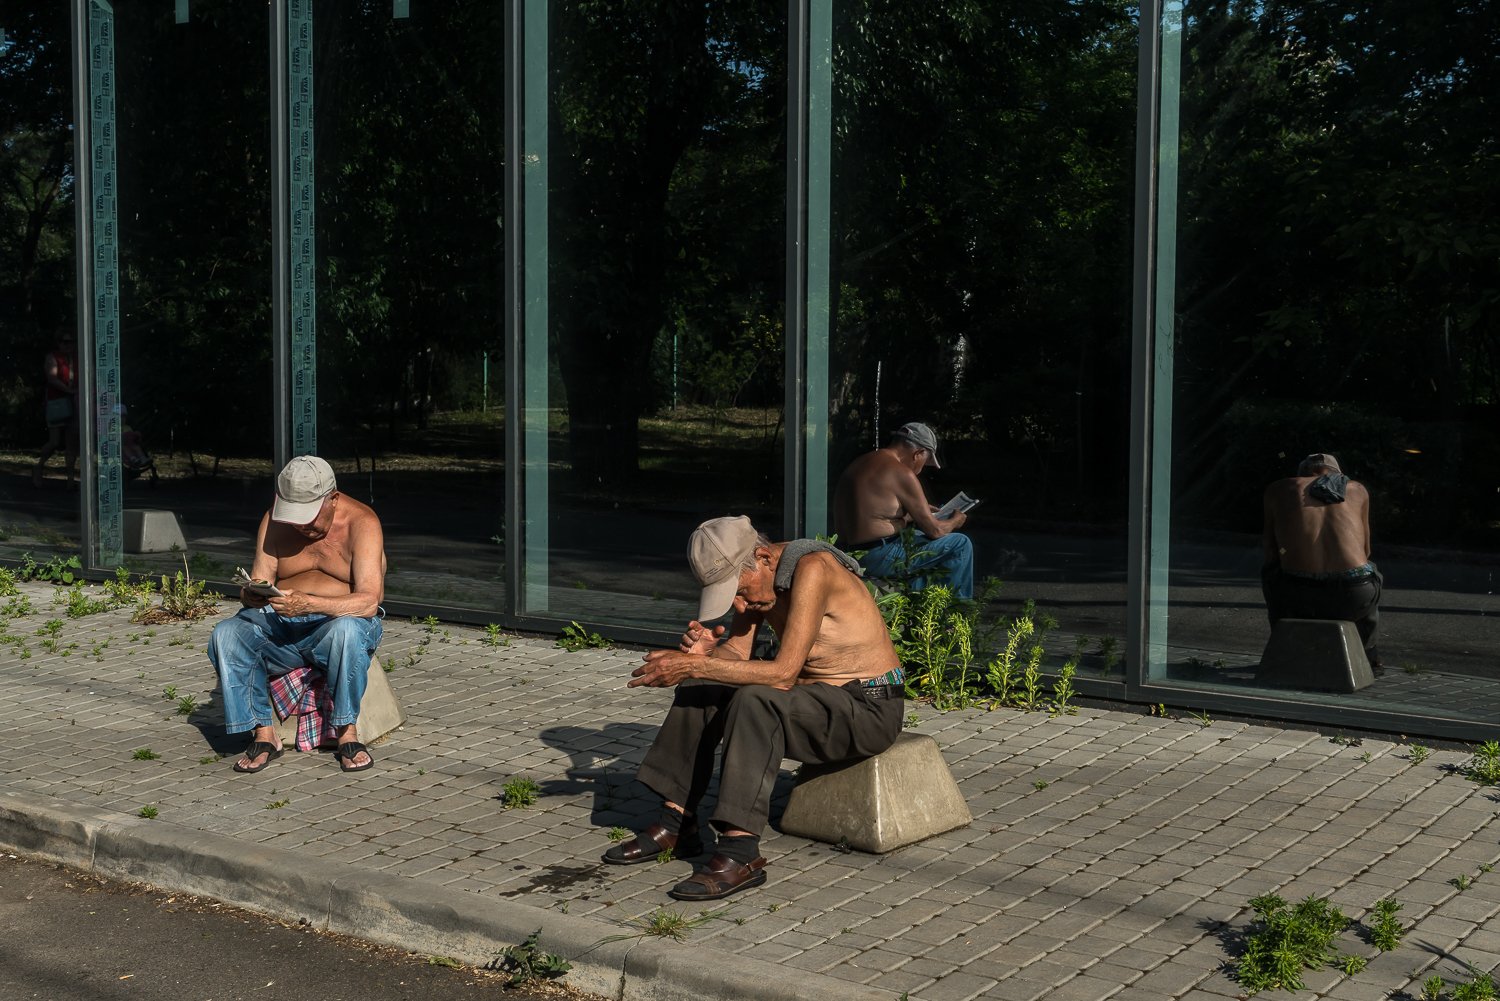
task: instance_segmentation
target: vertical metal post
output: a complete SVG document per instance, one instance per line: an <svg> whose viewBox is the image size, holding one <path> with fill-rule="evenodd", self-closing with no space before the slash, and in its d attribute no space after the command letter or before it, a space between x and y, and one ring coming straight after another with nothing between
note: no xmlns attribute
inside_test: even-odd
<svg viewBox="0 0 1500 1001"><path fill-rule="evenodd" d="M788 0L788 99L786 207L785 367L784 388L785 426L783 538L797 538L803 535L806 509L805 430L807 319L807 192L809 0Z"/></svg>
<svg viewBox="0 0 1500 1001"><path fill-rule="evenodd" d="M290 209L289 182L288 62L289 34L286 0L273 0L268 6L269 23L270 69L271 187L272 191L271 226L273 383L273 469L280 469L292 456L290 306L290 265L288 239L288 224Z"/></svg>
<svg viewBox="0 0 1500 1001"><path fill-rule="evenodd" d="M95 466L96 448L94 429L84 415L91 410L84 405L95 398L95 375L93 363L93 339L94 288L92 263L94 241L92 172L87 164L92 143L89 61L90 57L88 0L72 0L70 17L74 106L73 158L75 217L75 240L77 407L79 430L79 467L80 471L79 518L82 559L91 565L95 560L98 525L96 484L88 472Z"/></svg>
<svg viewBox="0 0 1500 1001"><path fill-rule="evenodd" d="M1146 679L1147 666L1149 561L1151 549L1150 497L1151 493L1154 338L1157 304L1154 299L1157 237L1157 165L1160 119L1162 0L1142 0L1139 17L1138 95L1131 373L1129 527L1127 555L1126 678L1127 698L1134 698L1136 690Z"/></svg>
<svg viewBox="0 0 1500 1001"><path fill-rule="evenodd" d="M505 414L504 452L505 456L503 577L505 582L504 614L515 617L522 607L522 517L523 505L522 462L524 289L522 135L524 87L523 63L524 33L523 0L506 0L506 38L503 51L504 95L503 191L504 356Z"/></svg>

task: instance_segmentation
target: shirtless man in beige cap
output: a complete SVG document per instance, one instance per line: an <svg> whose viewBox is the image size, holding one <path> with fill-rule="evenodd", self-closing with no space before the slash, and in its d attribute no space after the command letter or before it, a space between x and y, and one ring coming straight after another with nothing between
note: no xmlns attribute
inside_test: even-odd
<svg viewBox="0 0 1500 1001"><path fill-rule="evenodd" d="M664 800L660 821L604 854L604 862L623 865L654 861L666 849L683 858L702 853L697 811L712 774L716 746L724 747L718 797L710 822L719 836L714 854L691 878L668 891L677 900L713 900L765 882L765 859L759 855L759 836L769 818L770 798L782 758L822 764L871 756L888 748L900 733L904 711L904 676L881 615L850 557L825 543L809 540L773 544L742 516L704 522L690 537L689 561L702 589L698 619L690 623L677 649L648 652L628 686L676 687L673 705L637 776ZM774 660L750 659L756 628L765 622L781 641ZM733 611L728 628L703 626Z"/></svg>
<svg viewBox="0 0 1500 1001"><path fill-rule="evenodd" d="M379 612L386 566L381 523L372 508L337 490L334 472L326 461L313 455L293 458L279 474L273 507L261 518L251 578L273 583L281 594L269 598L242 588L242 611L216 625L207 651L219 674L227 733L254 730L250 745L234 766L238 772L258 773L284 752L275 731L268 680L308 664L322 669L333 706L331 721L337 740L335 755L344 771L362 771L374 765L373 757L360 741L355 727L371 661L382 634Z"/></svg>
<svg viewBox="0 0 1500 1001"><path fill-rule="evenodd" d="M1355 622L1372 668L1379 670L1376 636L1383 579L1371 558L1370 499L1366 487L1344 475L1335 456L1316 452L1301 460L1296 475L1273 482L1263 494L1264 515L1262 584L1271 626L1282 618L1334 619Z"/></svg>

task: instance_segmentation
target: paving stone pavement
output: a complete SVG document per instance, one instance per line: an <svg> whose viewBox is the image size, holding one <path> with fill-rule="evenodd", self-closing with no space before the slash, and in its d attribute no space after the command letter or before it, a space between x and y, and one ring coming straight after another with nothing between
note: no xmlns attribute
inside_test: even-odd
<svg viewBox="0 0 1500 1001"><path fill-rule="evenodd" d="M1262 893L1327 896L1353 918L1394 894L1408 929L1398 950L1382 954L1351 930L1339 948L1371 960L1360 974L1308 970L1306 998L1419 998L1422 981L1435 973L1451 982L1500 965L1500 933L1489 926L1500 905L1500 797L1454 772L1468 754L1436 750L1420 762L1410 746L1368 738L1354 746L1311 732L1084 707L1071 716L976 710L942 713L912 702L917 731L935 736L976 818L970 826L883 856L859 855L768 830L769 884L726 901L690 930L681 946L711 962L726 952L914 1001L1083 1001L1242 997L1229 969L1251 917L1247 901ZM672 693L623 687L639 651L560 649L545 639L515 637L491 646L483 629L388 620L380 654L409 721L377 746L374 771L345 776L328 754L288 754L254 777L230 770L243 738L224 739L212 721L213 674L203 650L215 619L150 627L130 623L128 609L69 618L54 586L26 582L19 598L0 598L0 665L7 689L0 711L9 740L0 762L0 796L134 815L151 806L161 822L409 879L462 900L506 899L546 913L586 916L627 935L659 908L696 918L702 910L668 900L663 891L690 872L685 861L615 869L597 863L611 828L642 824L657 806L632 776ZM542 798L530 808L504 809L504 785L516 777L535 780ZM794 779L787 762L772 815L777 816ZM197 705L181 716L168 691Z"/></svg>

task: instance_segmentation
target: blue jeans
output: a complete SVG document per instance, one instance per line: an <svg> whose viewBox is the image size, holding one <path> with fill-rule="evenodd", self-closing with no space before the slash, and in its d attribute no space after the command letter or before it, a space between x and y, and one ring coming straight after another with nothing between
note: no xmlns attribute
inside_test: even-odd
<svg viewBox="0 0 1500 1001"><path fill-rule="evenodd" d="M913 589L926 587L929 576L932 583L947 584L959 598L972 599L974 592L974 560L972 543L967 535L955 532L933 540L917 530L913 538L913 557L903 570L896 565L905 558L905 550L900 536L869 549L860 561L871 577L892 577L903 575L908 578Z"/></svg>
<svg viewBox="0 0 1500 1001"><path fill-rule="evenodd" d="M366 685L370 663L383 631L380 619L318 614L285 618L268 606L260 608L245 608L213 629L207 655L218 671L226 731L233 733L276 724L268 689L269 678L282 675L306 664L322 669L333 704L332 726L355 724Z"/></svg>

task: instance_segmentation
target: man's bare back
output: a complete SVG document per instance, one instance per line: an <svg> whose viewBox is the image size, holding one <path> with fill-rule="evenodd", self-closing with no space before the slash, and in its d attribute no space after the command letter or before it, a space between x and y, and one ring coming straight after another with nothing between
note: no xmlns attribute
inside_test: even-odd
<svg viewBox="0 0 1500 1001"><path fill-rule="evenodd" d="M821 602L821 613L797 683L825 682L837 685L878 676L901 666L889 638L889 631L862 581L825 551L804 556L798 566L798 577L808 573L808 587L798 594L798 578L794 577L792 586L766 615L765 620L780 638L787 635L788 622L801 597ZM814 586L810 578L816 576L820 581Z"/></svg>
<svg viewBox="0 0 1500 1001"><path fill-rule="evenodd" d="M833 501L833 521L841 546L858 548L864 543L898 534L909 524L913 524L931 538L940 538L960 528L967 520L964 512L957 512L950 518L940 521L934 518L913 466L920 468L920 459L903 458L901 450L888 446L860 456L846 468L837 485Z"/></svg>
<svg viewBox="0 0 1500 1001"><path fill-rule="evenodd" d="M1352 480L1347 483L1344 502L1328 502L1309 495L1308 487L1317 480L1318 476L1293 476L1274 482L1266 489L1263 500L1265 522L1263 536L1264 557L1267 564L1278 564L1285 570L1301 573L1332 573L1362 566L1370 560L1369 497L1364 485Z"/></svg>

